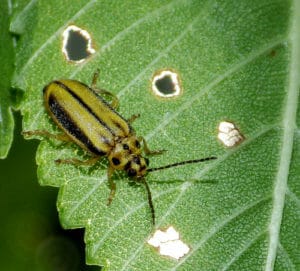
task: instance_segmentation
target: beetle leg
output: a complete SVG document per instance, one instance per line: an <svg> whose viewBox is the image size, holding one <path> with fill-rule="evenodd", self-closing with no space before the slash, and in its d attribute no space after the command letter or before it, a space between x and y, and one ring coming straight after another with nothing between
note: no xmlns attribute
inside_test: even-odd
<svg viewBox="0 0 300 271"><path fill-rule="evenodd" d="M108 173L107 171L109 185L110 189L110 193L108 199L108 201L107 205L109 206L111 203L115 195L116 191L116 185L112 178L111 179L114 169L112 167L108 167Z"/></svg>
<svg viewBox="0 0 300 271"><path fill-rule="evenodd" d="M140 114L135 114L131 116L127 121L129 124L130 122L130 124L138 118L140 117Z"/></svg>
<svg viewBox="0 0 300 271"><path fill-rule="evenodd" d="M117 96L110 92L103 89L92 88L95 90L101 95L106 95L111 97L112 99L111 104L110 102L110 106L114 109L118 108L119 102L118 98L117 97Z"/></svg>
<svg viewBox="0 0 300 271"><path fill-rule="evenodd" d="M58 164L66 164L81 165L85 165L89 166L93 165L98 161L100 157L98 156L94 157L92 157L86 160L80 160L75 158L67 159L58 159L54 161Z"/></svg>
<svg viewBox="0 0 300 271"><path fill-rule="evenodd" d="M99 77L100 71L101 70L97 69L94 74L93 77L91 85L92 88L96 88L96 85Z"/></svg>
<svg viewBox="0 0 300 271"><path fill-rule="evenodd" d="M146 179L142 178L141 182L144 184L147 192L149 206L151 211L152 221L153 225L155 225L155 211L152 199L152 196L151 191L147 182L146 183Z"/></svg>
<svg viewBox="0 0 300 271"><path fill-rule="evenodd" d="M110 92L103 89L98 89L97 86L97 82L99 77L99 73L100 73L99 69L97 69L93 76L91 87L99 94L102 95L106 95L111 97L109 98L112 98L110 105L113 109L115 109L117 108L119 104L119 100L118 100L117 96Z"/></svg>
<svg viewBox="0 0 300 271"><path fill-rule="evenodd" d="M142 137L137 138L141 141L143 141L143 148L146 155L158 155L163 153L168 150L157 150L153 151L148 148L146 141L143 137Z"/></svg>
<svg viewBox="0 0 300 271"><path fill-rule="evenodd" d="M22 135L29 136L36 135L51 138L61 141L68 142L72 142L72 140L65 134L52 134L47 131L41 130L35 130L33 131L24 131L23 130Z"/></svg>

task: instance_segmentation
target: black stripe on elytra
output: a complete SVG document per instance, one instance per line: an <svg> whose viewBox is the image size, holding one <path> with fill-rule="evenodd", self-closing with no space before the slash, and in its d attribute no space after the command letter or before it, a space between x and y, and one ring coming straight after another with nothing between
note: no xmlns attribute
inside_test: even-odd
<svg viewBox="0 0 300 271"><path fill-rule="evenodd" d="M77 102L81 104L91 115L93 115L96 120L107 130L114 136L116 136L115 132L101 119L95 113L78 95L72 91L72 89L67 86L66 85L59 81L54 81L54 83L66 90L73 98L77 100ZM90 89L88 86L84 85L84 86L89 88Z"/></svg>
<svg viewBox="0 0 300 271"><path fill-rule="evenodd" d="M123 118L110 104L97 93L94 89L81 82L77 82L79 83L83 86L87 88L93 93L95 94L97 98L109 108L125 122L126 122L129 128L130 133L132 133L133 130L131 126L126 119ZM112 119L112 121L116 126L117 127L125 134L126 134L126 132L121 125L117 122L114 122Z"/></svg>
<svg viewBox="0 0 300 271"><path fill-rule="evenodd" d="M95 147L89 139L73 121L71 118L55 98L54 96L50 95L48 100L48 104L51 111L58 121L64 128L65 129L77 139L84 144L89 151L97 155L102 156L106 155L106 153L99 149Z"/></svg>

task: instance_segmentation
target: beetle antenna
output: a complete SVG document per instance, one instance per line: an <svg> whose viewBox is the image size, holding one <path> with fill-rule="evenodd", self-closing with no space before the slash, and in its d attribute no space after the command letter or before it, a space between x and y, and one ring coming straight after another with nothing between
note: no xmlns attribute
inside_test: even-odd
<svg viewBox="0 0 300 271"><path fill-rule="evenodd" d="M151 192L150 188L148 184L144 178L142 178L142 182L145 186L147 191L148 198L148 202L150 207L152 218L153 225L155 225L155 212L153 204Z"/></svg>
<svg viewBox="0 0 300 271"><path fill-rule="evenodd" d="M147 169L147 172L149 172L161 170L173 167L181 166L186 164L190 164L203 162L211 160L214 160L218 158L213 156L212 157L208 157L199 159L189 160L179 162L172 164L167 165L159 167Z"/></svg>

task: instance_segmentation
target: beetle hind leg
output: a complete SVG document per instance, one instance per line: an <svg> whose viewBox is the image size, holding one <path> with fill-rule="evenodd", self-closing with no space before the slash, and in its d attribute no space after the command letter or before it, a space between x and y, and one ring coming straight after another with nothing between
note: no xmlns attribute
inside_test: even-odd
<svg viewBox="0 0 300 271"><path fill-rule="evenodd" d="M54 139L59 141L68 142L72 142L72 140L65 134L53 134L47 131L43 130L35 130L33 131L24 131L23 130L22 135L27 136L40 136Z"/></svg>

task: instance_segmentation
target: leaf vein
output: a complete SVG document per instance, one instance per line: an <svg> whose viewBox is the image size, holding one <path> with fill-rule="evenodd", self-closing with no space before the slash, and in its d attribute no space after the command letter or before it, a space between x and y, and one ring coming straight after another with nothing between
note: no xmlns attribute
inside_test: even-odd
<svg viewBox="0 0 300 271"><path fill-rule="evenodd" d="M295 202L297 206L297 209L300 210L300 200L298 196L289 189L289 187L287 187L287 196L289 196L293 202Z"/></svg>
<svg viewBox="0 0 300 271"><path fill-rule="evenodd" d="M71 209L66 216L66 219L69 220L73 214L88 198L95 193L95 192L106 179L106 175L102 175L98 182L86 193L82 199L75 204L74 205Z"/></svg>
<svg viewBox="0 0 300 271"><path fill-rule="evenodd" d="M236 255L227 263L224 266L221 270L224 271L229 270L230 266L236 262L250 247L258 241L258 239L262 237L267 232L264 230L256 234L256 236L246 244L244 245L243 249L242 249L236 253Z"/></svg>
<svg viewBox="0 0 300 271"><path fill-rule="evenodd" d="M289 270L297 271L295 270L297 270L296 267L292 261L288 253L280 242L279 241L278 247L280 251L281 251L283 255L285 260L286 260L285 262L289 267L288 271Z"/></svg>
<svg viewBox="0 0 300 271"><path fill-rule="evenodd" d="M271 196L267 196L245 206L237 208L232 212L232 214L225 218L224 218L216 223L215 226L211 227L207 234L202 237L202 239L197 242L193 247L192 251L185 257L180 261L178 263L175 267L170 270L175 270L191 257L194 253L207 243L209 239L234 219L246 212L252 208L260 204L265 201L271 200Z"/></svg>

